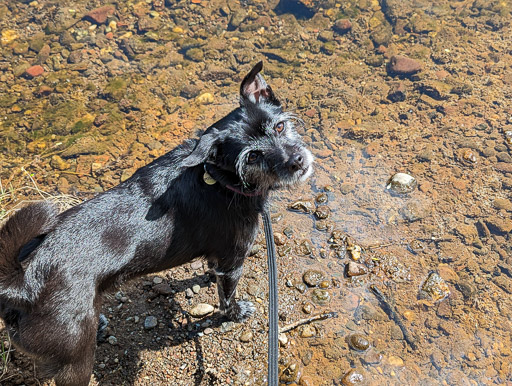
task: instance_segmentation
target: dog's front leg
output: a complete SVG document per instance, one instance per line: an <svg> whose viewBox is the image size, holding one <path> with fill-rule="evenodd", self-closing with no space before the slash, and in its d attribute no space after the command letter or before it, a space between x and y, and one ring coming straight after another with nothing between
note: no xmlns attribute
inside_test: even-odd
<svg viewBox="0 0 512 386"><path fill-rule="evenodd" d="M240 266L232 267L228 270L224 271L219 267L215 271L217 279L217 284L220 303L220 311L230 319L236 321L242 321L250 317L254 313L255 308L252 302L248 301L235 301L236 288L243 271L243 264L238 265Z"/></svg>

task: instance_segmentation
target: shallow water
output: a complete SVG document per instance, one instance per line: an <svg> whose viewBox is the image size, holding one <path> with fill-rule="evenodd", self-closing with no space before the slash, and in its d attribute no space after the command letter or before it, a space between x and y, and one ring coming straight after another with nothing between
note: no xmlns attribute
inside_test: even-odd
<svg viewBox="0 0 512 386"><path fill-rule="evenodd" d="M252 64L264 59L264 76L287 107L304 119L305 127L300 130L316 157L315 174L305 186L274 195L274 231L283 236L279 248L281 325L320 313L335 310L338 316L287 332L288 342L281 349L283 381L305 385L359 384L345 376L352 369L363 378L363 384L512 384L512 242L512 139L510 15L510 1L353 1L349 2L319 1L119 1L103 22L84 16L101 3L43 1L0 3L2 38L0 66L1 209L6 211L25 198L34 198L34 183L45 192L88 198L121 182L137 169L236 107L239 81ZM244 345L238 360L248 372L219 369L218 383L253 384L265 379L265 314L257 320L261 336L251 351ZM296 287L307 270L319 270L331 299L324 306L313 303L314 287L301 292ZM410 193L394 194L387 187L389 179L398 171L415 177L417 184ZM310 200L312 207L328 206L328 219L319 220L317 215L287 209L296 200ZM364 352L351 349L347 341L353 333L363 334L372 346ZM95 374L114 385L121 375L109 365L95 369ZM380 289L399 317L394 317L369 289L371 284ZM347 278L348 263L358 257L356 245L362 250L356 268L366 273ZM441 279L426 293L425 282L434 271ZM252 257L247 270L263 269L263 259ZM133 384L147 384L143 370L139 370ZM242 284L239 295L254 283L250 275ZM167 353L154 349L144 360ZM116 355L103 347L97 357Z"/></svg>

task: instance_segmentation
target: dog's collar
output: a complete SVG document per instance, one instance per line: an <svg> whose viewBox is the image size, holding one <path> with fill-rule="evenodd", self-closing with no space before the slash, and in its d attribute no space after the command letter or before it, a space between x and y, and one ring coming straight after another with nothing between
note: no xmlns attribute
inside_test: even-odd
<svg viewBox="0 0 512 386"><path fill-rule="evenodd" d="M231 185L227 184L223 186L238 194L248 197L253 197L262 195L262 192L258 190L251 192L245 192ZM203 180L207 185L213 185L218 182L217 180L213 178L209 172L207 170L206 162L204 165L204 169Z"/></svg>

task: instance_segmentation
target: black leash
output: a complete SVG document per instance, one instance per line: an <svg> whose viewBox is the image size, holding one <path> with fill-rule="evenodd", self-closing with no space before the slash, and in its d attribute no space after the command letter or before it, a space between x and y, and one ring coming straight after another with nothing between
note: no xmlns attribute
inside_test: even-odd
<svg viewBox="0 0 512 386"><path fill-rule="evenodd" d="M268 386L278 386L278 300L277 277L277 270L275 249L273 232L268 207L265 207L263 214L263 220L267 249L268 265L269 287L269 326L268 349Z"/></svg>

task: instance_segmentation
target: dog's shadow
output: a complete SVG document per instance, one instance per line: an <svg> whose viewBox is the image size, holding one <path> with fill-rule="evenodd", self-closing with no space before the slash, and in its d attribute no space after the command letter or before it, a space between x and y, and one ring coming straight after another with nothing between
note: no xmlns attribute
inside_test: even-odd
<svg viewBox="0 0 512 386"><path fill-rule="evenodd" d="M113 296L106 299L103 310L109 321L105 336L98 343L94 373L100 385L133 385L143 372L163 375L167 373L184 371L184 368L177 366L171 358L154 360L153 354L146 355L145 351L159 351L181 345L188 341L192 341L196 359L192 359L185 354L180 361L185 365L194 360L195 372L190 380L195 385L213 383L216 379L215 375L205 372L205 359L200 337L208 327L214 329L228 320L217 312L199 319L192 318L175 299L175 295L163 295L155 293L152 289L146 290L141 288L148 287L149 281L153 276L149 276L128 284L121 289L123 295L131 301L122 303ZM211 287L215 280L213 275L206 273L187 279L166 281L176 294L198 284L202 291ZM134 316L139 314L155 316L159 324L150 330L144 327L145 316L140 316L138 322L134 323ZM157 363L158 368L147 368L149 362ZM117 342L113 346L108 336L114 336ZM194 304L200 302L193 299Z"/></svg>

